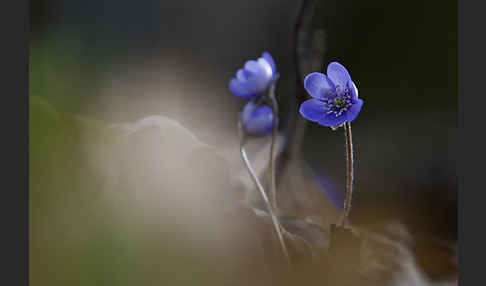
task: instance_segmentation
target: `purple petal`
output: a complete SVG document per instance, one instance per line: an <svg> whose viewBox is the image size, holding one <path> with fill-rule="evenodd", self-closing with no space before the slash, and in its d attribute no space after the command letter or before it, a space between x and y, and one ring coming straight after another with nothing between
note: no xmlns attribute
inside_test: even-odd
<svg viewBox="0 0 486 286"><path fill-rule="evenodd" d="M242 83L246 82L248 79L252 74L250 71L243 69L239 69L237 72L236 77L239 82Z"/></svg>
<svg viewBox="0 0 486 286"><path fill-rule="evenodd" d="M324 99L329 93L335 91L334 84L330 81L326 75L316 72L306 75L304 82L304 86L307 91L312 97L320 99Z"/></svg>
<svg viewBox="0 0 486 286"><path fill-rule="evenodd" d="M300 112L302 116L311 121L319 123L321 125L330 127L335 126L339 126L347 120L347 114L350 112L345 112L340 115L336 117L334 113L327 114L327 112L324 108L324 103L317 99L310 99L303 102L300 107Z"/></svg>
<svg viewBox="0 0 486 286"><path fill-rule="evenodd" d="M243 126L248 133L252 135L262 136L271 133L273 129L273 113L272 109L268 106L263 105L258 107L251 101L245 105L243 110L242 117Z"/></svg>
<svg viewBox="0 0 486 286"><path fill-rule="evenodd" d="M272 70L269 64L263 59L261 58L256 61L254 60L247 61L244 66L244 69L252 75L247 78L247 82L245 84L246 89L255 94L262 92L266 89L273 78Z"/></svg>
<svg viewBox="0 0 486 286"><path fill-rule="evenodd" d="M345 88L348 82L351 78L346 68L337 62L331 62L328 66L327 71L327 75L337 87L339 84L339 88Z"/></svg>
<svg viewBox="0 0 486 286"><path fill-rule="evenodd" d="M363 103L364 103L362 99L357 99L355 103L352 105L351 106L346 113L346 120L349 122L351 122L357 117L361 110Z"/></svg>
<svg viewBox="0 0 486 286"><path fill-rule="evenodd" d="M269 63L265 60L261 58L257 59L259 60L250 60L245 63L244 68L246 70L247 70L253 74L263 76L269 78L272 76L272 69Z"/></svg>
<svg viewBox="0 0 486 286"><path fill-rule="evenodd" d="M314 122L318 122L325 112L324 107L322 102L316 99L310 99L305 101L300 105L300 109L299 110L302 116L307 119Z"/></svg>
<svg viewBox="0 0 486 286"><path fill-rule="evenodd" d="M347 113L345 112L340 115L336 117L334 113L332 113L328 114L324 112L318 122L319 124L324 126L331 127L338 126L342 124L346 121L346 115Z"/></svg>
<svg viewBox="0 0 486 286"><path fill-rule="evenodd" d="M245 69L255 74L259 72L260 66L256 60L247 60L244 65L244 69Z"/></svg>
<svg viewBox="0 0 486 286"><path fill-rule="evenodd" d="M251 97L255 95L251 93L246 89L246 87L239 82L236 78L232 78L229 83L229 87L232 92L236 95L242 97Z"/></svg>
<svg viewBox="0 0 486 286"><path fill-rule="evenodd" d="M353 100L357 100L358 98L358 90L356 86L352 80L348 81L347 87L350 91L351 95L351 99Z"/></svg>
<svg viewBox="0 0 486 286"><path fill-rule="evenodd" d="M277 73L276 72L276 64L274 60L270 54L270 53L266 52L263 52L262 57L265 61L266 60L271 67L273 74Z"/></svg>

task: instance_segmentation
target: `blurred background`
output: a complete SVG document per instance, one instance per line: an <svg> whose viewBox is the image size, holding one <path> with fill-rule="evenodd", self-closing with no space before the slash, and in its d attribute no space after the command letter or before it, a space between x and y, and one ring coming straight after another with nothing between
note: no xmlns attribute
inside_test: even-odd
<svg viewBox="0 0 486 286"><path fill-rule="evenodd" d="M312 123L301 123L298 144L286 141L296 128L299 83L296 79L294 28L302 1L281 0L239 1L152 1L94 1L40 0L31 2L30 93L30 285L130 285L141 283L152 285L221 285L276 284L264 261L255 262L255 257L267 256L259 240L260 234L253 217L239 208L239 203L254 191L239 158L236 120L245 102L230 93L228 81L246 60L258 58L265 49L274 56L280 76L276 91L280 109L282 145L297 144L298 155L291 157L286 170L298 170L295 175L305 182L311 178L303 164L311 170L316 184L311 187L286 181L280 182L279 193L313 193L296 204L282 194L283 214L303 218L310 218L324 230L339 217L339 198L344 188L344 137L341 130L334 131ZM413 260L425 278L399 285L431 285L432 281L453 280L458 271L449 245L455 245L457 238L457 186L456 167L457 93L457 1L387 1L383 0L351 1L317 0L312 8L306 33L319 38L321 57L317 65L309 65L301 72L324 71L329 62L338 61L347 67L365 103L361 114L353 124L355 151L355 191L351 219L357 227L383 234L391 222L397 223L418 242L411 245ZM259 139L252 148L251 159L266 158L267 140Z"/></svg>

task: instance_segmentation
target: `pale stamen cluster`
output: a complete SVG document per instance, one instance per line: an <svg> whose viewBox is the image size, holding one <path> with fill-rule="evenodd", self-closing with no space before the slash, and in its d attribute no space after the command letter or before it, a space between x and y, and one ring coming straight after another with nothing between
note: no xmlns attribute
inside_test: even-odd
<svg viewBox="0 0 486 286"><path fill-rule="evenodd" d="M340 95L336 94L336 92L329 93L324 99L322 99L324 109L326 112L326 114L330 114L334 113L335 117L337 117L348 110L348 108L352 105L352 101L350 92L348 88L346 88Z"/></svg>

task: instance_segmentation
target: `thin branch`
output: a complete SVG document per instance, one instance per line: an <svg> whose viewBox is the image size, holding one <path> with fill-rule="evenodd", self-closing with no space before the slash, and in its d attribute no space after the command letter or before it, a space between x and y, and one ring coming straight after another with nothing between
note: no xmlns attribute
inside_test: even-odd
<svg viewBox="0 0 486 286"><path fill-rule="evenodd" d="M286 260L290 265L290 260L289 256L281 230L280 224L277 218L272 209L272 207L265 191L257 176L254 171L248 158L244 146L247 138L243 135L241 135L240 147L240 151L242 159L245 165L249 172L251 177L260 193L267 207L268 212L271 218L281 246Z"/></svg>

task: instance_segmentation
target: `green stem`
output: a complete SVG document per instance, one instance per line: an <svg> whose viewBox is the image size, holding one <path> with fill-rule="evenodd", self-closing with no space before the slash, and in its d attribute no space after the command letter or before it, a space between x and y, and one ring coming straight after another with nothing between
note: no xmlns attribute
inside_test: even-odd
<svg viewBox="0 0 486 286"><path fill-rule="evenodd" d="M348 222L348 218L351 207L351 203L353 187L353 179L354 174L353 167L353 150L352 137L351 126L350 122L346 121L344 125L345 132L346 150L346 189L344 206L343 215L341 221L341 226L346 226Z"/></svg>

